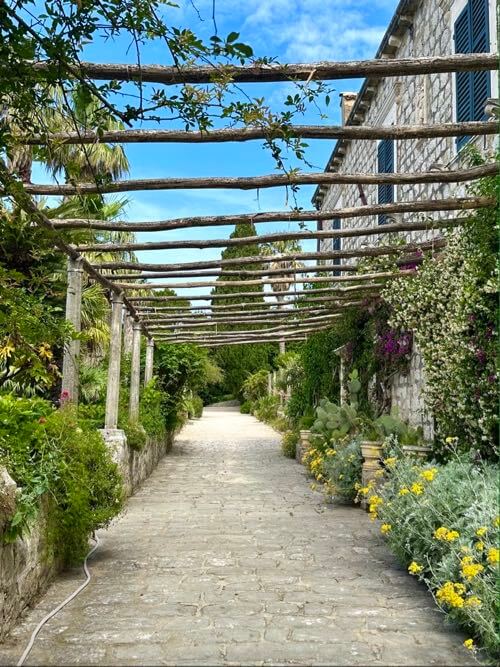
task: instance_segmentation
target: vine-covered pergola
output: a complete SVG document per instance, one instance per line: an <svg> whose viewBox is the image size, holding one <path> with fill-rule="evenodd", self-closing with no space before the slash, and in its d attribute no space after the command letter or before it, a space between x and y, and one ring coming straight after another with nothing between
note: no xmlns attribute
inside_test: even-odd
<svg viewBox="0 0 500 667"><path fill-rule="evenodd" d="M364 303L367 296L377 295L388 280L413 274L404 265L421 261L423 253L432 256L447 246L441 230L463 224L463 212L496 205L489 197L451 197L428 201L423 199L318 211L271 211L252 214L212 215L153 221L117 221L86 219L49 219L33 200L32 195L88 195L139 191L222 188L243 190L286 186L348 184L396 185L468 183L499 173L495 162L469 168L407 173L287 173L246 177L159 178L102 183L22 184L1 163L2 196L8 197L37 224L47 229L56 247L68 257L66 316L77 332L81 329L82 272L105 289L112 306L105 428L117 428L122 340L124 313L133 320L133 333L129 409L131 419L137 419L139 407L141 335L147 338L145 382L152 378L154 342L189 343L212 347L225 345L302 340L314 332L327 328L348 308ZM32 146L105 143L116 144L239 142L291 137L361 141L384 139L404 140L493 135L499 130L496 122L482 121L391 127L349 125L337 127L292 125L274 130L260 127L216 129L206 132L171 130L122 130L102 132L77 131L38 135L20 134L17 143ZM436 57L278 65L268 64L226 68L225 74L238 83L331 80L362 77L381 78L498 69L498 56L487 52ZM153 232L252 223L364 219L381 214L398 216L398 222L382 225L344 226L340 230L288 231L241 238L170 240L156 242L69 244L60 232L77 229ZM279 241L365 237L381 238L379 244L326 252L298 252L193 262L152 263L119 261L91 264L86 253L101 251L108 252L221 248ZM177 67L112 65L83 62L73 67L76 79L154 82L163 85L212 83L214 71L211 67ZM79 342L76 338L65 349L62 390L77 402ZM361 273L351 259L397 255L401 271ZM387 234L433 229L433 240L396 246L383 241ZM211 300L211 306L179 305L180 296L155 295L156 289L193 289L189 302ZM195 290L218 286L243 287L241 292L208 295ZM285 308L262 298L282 295L289 284L295 285ZM425 220L413 221L403 217L414 212L426 214ZM41 71L50 66L42 61L31 66ZM257 290L271 283L272 291ZM296 289L306 282L312 289Z"/></svg>

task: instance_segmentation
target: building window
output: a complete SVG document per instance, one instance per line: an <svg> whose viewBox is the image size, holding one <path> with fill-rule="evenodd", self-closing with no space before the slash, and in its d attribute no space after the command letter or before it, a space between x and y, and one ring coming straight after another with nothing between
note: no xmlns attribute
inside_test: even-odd
<svg viewBox="0 0 500 667"><path fill-rule="evenodd" d="M378 173L394 173L394 140L381 140L378 145ZM390 184L378 184L378 204L394 203L394 185ZM378 216L378 224L384 224L387 222L387 216L383 214Z"/></svg>
<svg viewBox="0 0 500 667"><path fill-rule="evenodd" d="M467 4L456 20L454 26L455 53L472 53L489 51L489 0L468 0ZM481 71L477 72L459 72L455 73L456 93L456 122L476 121L483 120L486 116L484 109L487 98L491 95L491 83L489 71ZM458 150L468 141L469 136L459 136L456 141Z"/></svg>
<svg viewBox="0 0 500 667"><path fill-rule="evenodd" d="M341 251L341 237L334 237L332 240L332 251ZM332 221L331 229L336 230L341 230L341 222L340 218L334 218ZM333 258L333 265L340 265L340 258ZM333 271L333 276L338 276L342 273L338 271Z"/></svg>

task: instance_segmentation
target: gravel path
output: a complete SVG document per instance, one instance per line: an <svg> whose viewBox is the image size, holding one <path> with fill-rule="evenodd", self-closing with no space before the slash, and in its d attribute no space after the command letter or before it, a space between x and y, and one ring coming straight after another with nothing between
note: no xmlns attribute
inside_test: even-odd
<svg viewBox="0 0 500 667"><path fill-rule="evenodd" d="M206 408L203 418L186 426L170 453L128 503L125 514L99 536L102 544L90 563L93 579L89 587L42 630L27 664L42 665L223 665L227 664L418 665L457 665L476 664L461 646L464 637L446 627L426 590L397 566L367 515L359 509L343 505L326 506L320 494L311 491L303 467L281 455L277 433L232 407ZM0 649L0 665L12 664L18 659L36 622L81 582L80 571L60 576L39 604Z"/></svg>

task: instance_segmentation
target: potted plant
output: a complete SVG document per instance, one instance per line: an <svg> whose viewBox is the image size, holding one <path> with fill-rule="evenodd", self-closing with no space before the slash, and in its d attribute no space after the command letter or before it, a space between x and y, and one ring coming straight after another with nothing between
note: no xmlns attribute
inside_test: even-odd
<svg viewBox="0 0 500 667"><path fill-rule="evenodd" d="M423 433L423 429L421 427L415 428L408 427L407 431L400 439L400 445L401 443L403 453L423 459L427 458L432 451L431 447L426 444Z"/></svg>
<svg viewBox="0 0 500 667"><path fill-rule="evenodd" d="M297 445L296 450L296 457L297 461L301 463L303 456L310 447L311 427L315 420L314 416L309 414L302 417L299 424L299 433L300 439Z"/></svg>

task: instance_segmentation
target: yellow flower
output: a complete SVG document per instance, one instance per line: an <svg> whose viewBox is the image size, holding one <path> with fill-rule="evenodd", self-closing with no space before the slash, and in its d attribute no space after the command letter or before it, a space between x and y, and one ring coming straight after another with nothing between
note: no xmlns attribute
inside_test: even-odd
<svg viewBox="0 0 500 667"><path fill-rule="evenodd" d="M485 546L483 541L478 541L475 545L475 549L479 551L483 551Z"/></svg>
<svg viewBox="0 0 500 667"><path fill-rule="evenodd" d="M468 639L463 642L464 647L469 650L474 650L474 648L475 648L473 639Z"/></svg>
<svg viewBox="0 0 500 667"><path fill-rule="evenodd" d="M461 573L464 578L470 581L483 571L484 569L483 565L474 562L473 557L469 556L465 556L461 561Z"/></svg>
<svg viewBox="0 0 500 667"><path fill-rule="evenodd" d="M453 531L448 531L445 540L451 542L460 537L460 533L458 531L452 530Z"/></svg>
<svg viewBox="0 0 500 667"><path fill-rule="evenodd" d="M10 354L15 351L15 348L11 342L8 338L6 342L1 348L0 346L0 360L6 361L5 360L12 355Z"/></svg>
<svg viewBox="0 0 500 667"><path fill-rule="evenodd" d="M487 531L487 527L484 527L484 526L477 529L475 534L479 537L483 537L486 533Z"/></svg>
<svg viewBox="0 0 500 667"><path fill-rule="evenodd" d="M50 360L53 358L53 354L48 343L43 343L38 349L39 356L48 360Z"/></svg>
<svg viewBox="0 0 500 667"><path fill-rule="evenodd" d="M379 478L380 478L384 475L384 471L381 469L379 470L378 470L374 473L374 477L378 479Z"/></svg>
<svg viewBox="0 0 500 667"><path fill-rule="evenodd" d="M326 455L329 456L335 456L337 452L336 451L335 449L330 448L326 450Z"/></svg>
<svg viewBox="0 0 500 667"><path fill-rule="evenodd" d="M420 473L420 477L421 477L427 481L433 481L437 473L437 469L436 468L432 468L423 471Z"/></svg>
<svg viewBox="0 0 500 667"><path fill-rule="evenodd" d="M378 516L376 512L369 511L369 516L371 521L375 521L375 520Z"/></svg>
<svg viewBox="0 0 500 667"><path fill-rule="evenodd" d="M500 527L500 515L497 515L493 521L494 528L495 527Z"/></svg>
<svg viewBox="0 0 500 667"><path fill-rule="evenodd" d="M487 555L487 559L488 563L493 564L497 564L499 563L500 555L500 550L497 548L491 547L488 551Z"/></svg>
<svg viewBox="0 0 500 667"><path fill-rule="evenodd" d="M434 531L434 536L436 539L443 540L451 542L460 537L459 531L451 530L451 531L445 527L440 527Z"/></svg>
<svg viewBox="0 0 500 667"><path fill-rule="evenodd" d="M457 442L458 440L458 438L456 437L452 437L450 436L446 438L445 441L448 444L453 444Z"/></svg>
<svg viewBox="0 0 500 667"><path fill-rule="evenodd" d="M445 527L440 527L434 531L434 538L442 540L446 539L446 536L449 530Z"/></svg>
<svg viewBox="0 0 500 667"><path fill-rule="evenodd" d="M439 602L449 605L451 607L461 608L464 604L464 599L461 595L465 590L464 584L459 584L448 581L436 592L436 597Z"/></svg>
<svg viewBox="0 0 500 667"><path fill-rule="evenodd" d="M411 561L413 562L409 565L408 570L409 573L414 575L418 574L423 570L423 566L415 562L415 561Z"/></svg>
<svg viewBox="0 0 500 667"><path fill-rule="evenodd" d="M415 482L415 484L414 482L410 488L410 491L416 495L421 495L423 492L424 488L422 485L422 484Z"/></svg>
<svg viewBox="0 0 500 667"><path fill-rule="evenodd" d="M470 607L477 607L481 606L482 603L479 597L472 595L474 596L471 596L465 600L465 606Z"/></svg>
<svg viewBox="0 0 500 667"><path fill-rule="evenodd" d="M317 485L314 483L313 482L310 486L311 490L314 490L312 491L316 490Z"/></svg>
<svg viewBox="0 0 500 667"><path fill-rule="evenodd" d="M390 532L392 529L392 525L390 524L384 523L383 525L382 523L381 530L380 528L382 534L386 534Z"/></svg>
<svg viewBox="0 0 500 667"><path fill-rule="evenodd" d="M397 461L397 457L389 457L383 461L384 465L385 465L388 467L394 466Z"/></svg>
<svg viewBox="0 0 500 667"><path fill-rule="evenodd" d="M401 496L407 495L410 492L408 488L406 487L402 487L399 491L398 495Z"/></svg>

